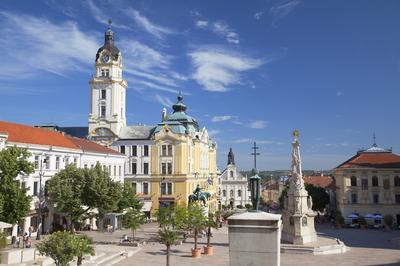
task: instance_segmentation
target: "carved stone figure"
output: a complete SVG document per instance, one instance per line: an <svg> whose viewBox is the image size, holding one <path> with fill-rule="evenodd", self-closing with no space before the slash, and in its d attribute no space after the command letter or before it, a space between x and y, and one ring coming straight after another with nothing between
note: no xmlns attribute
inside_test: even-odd
<svg viewBox="0 0 400 266"><path fill-rule="evenodd" d="M212 195L208 192L204 192L200 190L202 190L198 184L196 188L193 192L193 194L188 197L189 203L191 203L195 201L201 201L205 207L207 201L211 196Z"/></svg>

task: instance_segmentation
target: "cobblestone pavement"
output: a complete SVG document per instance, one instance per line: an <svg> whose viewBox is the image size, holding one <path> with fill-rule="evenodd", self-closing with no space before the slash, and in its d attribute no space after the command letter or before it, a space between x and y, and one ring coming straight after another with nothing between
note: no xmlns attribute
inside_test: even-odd
<svg viewBox="0 0 400 266"><path fill-rule="evenodd" d="M319 226L317 230L319 234L340 238L350 249L346 254L322 255L316 256L308 254L281 254L281 266L294 265L299 266L306 265L347 266L370 265L384 265L389 266L400 265L400 248L389 240L396 238L400 238L400 231L384 232L380 230L340 229L332 229L326 226ZM229 265L229 252L227 226L221 229L214 231L212 241L214 248L214 256L203 255L198 259L192 259L190 251L193 246L193 239L188 239L188 242L178 246L173 246L171 254L171 265L175 266L198 265L208 265L225 266ZM144 265L165 265L165 246L153 241L151 241L133 256L118 263L119 266ZM147 224L135 234L141 239L155 238L158 228L155 224ZM131 234L130 231L121 231L110 234L104 233L90 232L91 236L98 240L102 239L106 241L114 240L118 241L123 234ZM199 246L204 246L206 239L199 239Z"/></svg>

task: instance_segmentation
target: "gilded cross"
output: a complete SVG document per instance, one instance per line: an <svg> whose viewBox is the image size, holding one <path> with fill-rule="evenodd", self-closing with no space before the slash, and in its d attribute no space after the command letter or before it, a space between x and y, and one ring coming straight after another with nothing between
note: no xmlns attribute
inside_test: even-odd
<svg viewBox="0 0 400 266"><path fill-rule="evenodd" d="M253 149L253 153L250 154L254 156L254 168L256 171L257 167L257 155L260 155L260 153L257 153L257 149L259 149L259 146L258 148L255 141L254 144L252 148Z"/></svg>

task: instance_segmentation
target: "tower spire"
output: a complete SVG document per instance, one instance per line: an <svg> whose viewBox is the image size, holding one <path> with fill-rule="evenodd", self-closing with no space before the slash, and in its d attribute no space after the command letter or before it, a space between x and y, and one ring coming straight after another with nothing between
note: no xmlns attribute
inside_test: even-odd
<svg viewBox="0 0 400 266"><path fill-rule="evenodd" d="M112 20L110 19L106 22L108 22L108 27L106 32L105 33L105 45L114 46L114 33L111 28L112 22Z"/></svg>
<svg viewBox="0 0 400 266"><path fill-rule="evenodd" d="M376 136L374 131L373 136L373 147L377 147L376 140Z"/></svg>

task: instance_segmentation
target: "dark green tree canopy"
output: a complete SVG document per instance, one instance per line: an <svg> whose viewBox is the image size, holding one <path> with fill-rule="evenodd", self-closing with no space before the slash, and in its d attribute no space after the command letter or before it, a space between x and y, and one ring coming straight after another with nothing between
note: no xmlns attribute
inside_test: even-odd
<svg viewBox="0 0 400 266"><path fill-rule="evenodd" d="M30 154L27 150L15 146L4 149L0 152L0 220L8 223L15 224L29 213L31 197L26 195L27 189L21 187L20 183L16 178L20 175L28 175L33 172L33 165L28 161Z"/></svg>
<svg viewBox="0 0 400 266"><path fill-rule="evenodd" d="M330 198L328 194L325 190L324 188L315 186L312 184L306 184L305 187L308 193L312 198L312 202L313 204L312 208L314 211L318 211L323 212L326 206L326 205L330 203Z"/></svg>

